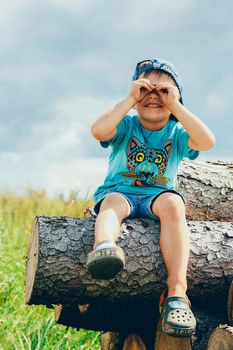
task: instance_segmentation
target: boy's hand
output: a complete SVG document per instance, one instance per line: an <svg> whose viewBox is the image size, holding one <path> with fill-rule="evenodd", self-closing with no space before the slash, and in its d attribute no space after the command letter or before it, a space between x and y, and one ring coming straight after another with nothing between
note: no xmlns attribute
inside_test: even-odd
<svg viewBox="0 0 233 350"><path fill-rule="evenodd" d="M154 86L158 94L160 100L167 109L169 109L175 104L173 103L179 102L180 96L180 95L179 91L177 87L169 83L161 83L159 84L154 85Z"/></svg>
<svg viewBox="0 0 233 350"><path fill-rule="evenodd" d="M149 81L151 80L145 79L139 79L134 81L133 80L129 94L129 96L133 98L136 104L140 101L151 91L156 88L155 87L154 84Z"/></svg>

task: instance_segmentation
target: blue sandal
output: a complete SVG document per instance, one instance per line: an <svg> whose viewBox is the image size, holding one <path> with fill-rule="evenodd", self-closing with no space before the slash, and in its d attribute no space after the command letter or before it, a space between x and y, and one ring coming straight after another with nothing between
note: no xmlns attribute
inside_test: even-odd
<svg viewBox="0 0 233 350"><path fill-rule="evenodd" d="M177 296L169 296L165 298L166 292L167 294L167 289L165 289L162 294L160 298L160 307L161 321L162 331L166 334L170 336L178 337L182 338L183 337L189 337L195 334L196 326L196 320L191 310L191 304L187 296L185 298Z"/></svg>
<svg viewBox="0 0 233 350"><path fill-rule="evenodd" d="M113 242L109 241L102 241L92 252L88 254L88 257L86 266L92 277L91 278L108 280L114 278L123 268L125 264L124 253L122 249L114 244Z"/></svg>

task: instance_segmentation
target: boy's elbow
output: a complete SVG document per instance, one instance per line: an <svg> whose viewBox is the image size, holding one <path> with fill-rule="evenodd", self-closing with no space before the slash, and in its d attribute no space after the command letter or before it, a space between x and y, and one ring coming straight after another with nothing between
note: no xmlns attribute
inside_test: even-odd
<svg viewBox="0 0 233 350"><path fill-rule="evenodd" d="M97 129L94 124L93 124L90 129L90 131L92 135L95 139L98 139L98 133Z"/></svg>
<svg viewBox="0 0 233 350"><path fill-rule="evenodd" d="M216 139L214 135L212 135L209 141L208 145L208 149L206 150L208 150L214 147L215 143L216 143Z"/></svg>
<svg viewBox="0 0 233 350"><path fill-rule="evenodd" d="M207 151L213 148L216 142L216 139L214 135L213 135L207 140L209 141L206 141L204 146L203 146L201 150L203 151Z"/></svg>

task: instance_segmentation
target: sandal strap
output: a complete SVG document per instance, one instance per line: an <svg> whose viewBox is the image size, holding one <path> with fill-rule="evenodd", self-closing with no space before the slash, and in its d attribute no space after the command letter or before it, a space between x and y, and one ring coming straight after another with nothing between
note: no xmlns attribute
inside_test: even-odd
<svg viewBox="0 0 233 350"><path fill-rule="evenodd" d="M187 304L190 309L191 309L191 303L189 299L186 294L185 299L184 297L174 296L166 296L168 291L167 288L165 288L160 296L159 304L159 308L160 314L161 314L165 305L165 299L167 304L169 298L169 301L174 301L172 300L179 301L181 303ZM181 308L183 308L182 305Z"/></svg>
<svg viewBox="0 0 233 350"><path fill-rule="evenodd" d="M123 264L125 259L123 249L115 245L113 246L100 249L98 247L94 250L88 254L87 264L94 259L100 259L104 257L110 257L112 256L117 257L122 260Z"/></svg>

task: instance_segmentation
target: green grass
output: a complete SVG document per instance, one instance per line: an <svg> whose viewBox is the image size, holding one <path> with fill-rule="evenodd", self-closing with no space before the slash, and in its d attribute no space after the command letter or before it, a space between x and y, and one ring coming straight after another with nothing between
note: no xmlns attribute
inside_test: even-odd
<svg viewBox="0 0 233 350"><path fill-rule="evenodd" d="M20 196L10 193L4 193L0 194L0 350L61 350L65 349L70 350L78 349L83 350L95 350L100 349L100 334L99 332L72 329L55 323L53 310L48 309L44 306L25 306L25 270L26 258L33 220L36 215L83 217L83 212L86 207L94 205L92 199L77 200L77 193L73 192L68 200L58 199L51 200L47 198L45 192L30 191L26 196Z"/></svg>

